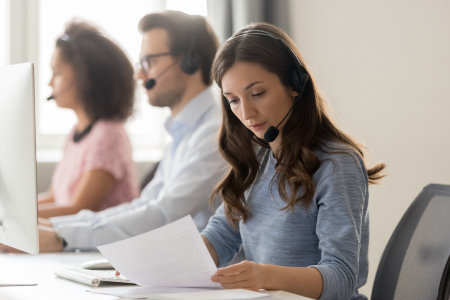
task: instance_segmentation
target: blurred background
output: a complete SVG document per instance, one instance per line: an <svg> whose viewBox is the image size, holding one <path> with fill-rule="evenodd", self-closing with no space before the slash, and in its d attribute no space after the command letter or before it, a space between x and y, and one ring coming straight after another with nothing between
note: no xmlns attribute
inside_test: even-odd
<svg viewBox="0 0 450 300"><path fill-rule="evenodd" d="M400 218L423 187L429 183L450 184L450 10L450 2L441 0L427 2L418 0L374 1L343 0L339 1L273 0L88 0L0 0L0 65L32 61L36 67L36 91L38 170L39 191L45 191L48 187L54 165L61 157L64 138L74 125L75 117L71 111L57 108L55 103L44 100L52 93L47 85L51 75L50 62L55 40L63 31L65 24L75 17L88 20L99 26L125 50L132 62L138 62L141 37L137 29L139 19L147 13L169 9L207 16L223 42L237 29L253 21L267 21L279 26L291 36L299 48L324 95L347 130L368 148L373 164L383 160L387 165L388 176L380 186L370 186L370 216L371 220L370 267L368 282L361 292L370 295L378 263L389 238ZM137 89L136 115L129 120L126 127L134 149L133 156L141 175L161 157L168 138L162 126L169 112L163 109L150 107L142 90Z"/></svg>

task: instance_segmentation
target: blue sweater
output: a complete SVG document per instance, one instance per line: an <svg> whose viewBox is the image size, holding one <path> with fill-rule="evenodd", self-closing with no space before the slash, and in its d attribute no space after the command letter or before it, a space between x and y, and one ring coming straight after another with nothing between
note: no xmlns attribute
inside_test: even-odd
<svg viewBox="0 0 450 300"><path fill-rule="evenodd" d="M293 267L314 267L323 275L324 287L320 300L363 300L368 298L358 293L358 289L366 283L368 270L369 219L368 208L368 177L363 161L355 151L343 146L339 146L345 153L325 148L326 152L318 150L314 151L322 163L313 177L316 189L311 205L307 208L297 203L293 212L280 209L286 205L279 196L276 182L270 190L270 182L276 172L274 168L276 161L271 150L262 148L257 149L257 156L261 164L258 175L253 185L245 192L245 196L250 216L244 224L241 220L236 230L227 222L222 205L211 219L202 234L209 240L219 256L220 266L231 260L242 245L248 260L259 263Z"/></svg>

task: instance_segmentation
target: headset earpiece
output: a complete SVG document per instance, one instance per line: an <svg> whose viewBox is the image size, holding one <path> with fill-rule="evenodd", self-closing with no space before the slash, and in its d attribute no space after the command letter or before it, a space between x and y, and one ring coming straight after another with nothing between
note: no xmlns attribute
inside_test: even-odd
<svg viewBox="0 0 450 300"><path fill-rule="evenodd" d="M190 75L195 73L198 70L200 62L200 58L198 54L195 52L191 53L187 53L184 58L181 64L181 68L183 72Z"/></svg>
<svg viewBox="0 0 450 300"><path fill-rule="evenodd" d="M198 69L200 64L200 60L201 60L200 56L196 51L196 43L195 38L196 40L195 23L194 16L191 16L191 34L189 43L187 51L185 55L181 64L181 68L183 72L190 75L195 73Z"/></svg>
<svg viewBox="0 0 450 300"><path fill-rule="evenodd" d="M292 70L290 74L291 83L294 90L298 92L300 92L302 88L302 83L299 78L298 73L296 70Z"/></svg>
<svg viewBox="0 0 450 300"><path fill-rule="evenodd" d="M306 83L307 80L308 82L309 78L309 74L307 73L302 73L301 77L300 78L300 82L302 85Z"/></svg>
<svg viewBox="0 0 450 300"><path fill-rule="evenodd" d="M270 126L266 131L264 135L264 140L269 143L273 142L279 134L278 128L288 116L291 112L295 105L301 97L305 89L307 82L309 79L309 75L307 71L302 64L296 55L282 39L276 36L271 33L261 30L249 30L243 32L236 36L232 36L228 41L242 36L249 35L263 36L272 38L278 41L292 59L296 67L289 73L292 86L295 91L299 93L290 109L283 119L276 127Z"/></svg>

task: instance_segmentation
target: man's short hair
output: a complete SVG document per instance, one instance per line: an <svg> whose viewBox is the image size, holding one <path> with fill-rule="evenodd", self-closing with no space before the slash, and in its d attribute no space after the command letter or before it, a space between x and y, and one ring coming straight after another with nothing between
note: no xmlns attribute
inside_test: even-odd
<svg viewBox="0 0 450 300"><path fill-rule="evenodd" d="M176 11L166 11L164 12L148 14L141 19L139 23L139 28L140 32L145 32L154 28L161 28L167 31L170 39L169 44L170 51L181 53L185 56L188 51L191 38L195 39L195 46L194 50L199 57L199 69L201 70L203 82L207 85L212 85L211 70L212 64L219 45L218 39L211 26L205 17L197 15L192 16L182 12ZM192 32L195 32L195 36L192 38ZM196 27L192 31L192 26Z"/></svg>

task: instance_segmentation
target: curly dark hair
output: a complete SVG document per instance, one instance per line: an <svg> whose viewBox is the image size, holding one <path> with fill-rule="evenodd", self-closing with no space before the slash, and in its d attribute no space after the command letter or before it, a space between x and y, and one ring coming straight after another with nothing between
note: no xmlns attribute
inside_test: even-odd
<svg viewBox="0 0 450 300"><path fill-rule="evenodd" d="M101 119L107 119L121 121L125 121L133 112L135 93L135 82L133 78L134 70L132 65L126 55L120 47L104 35L94 26L86 22L75 20L68 23L63 35L57 39L56 46L60 51L63 60L70 64L73 68L75 73L76 83L81 96L82 104L88 115L94 121Z"/></svg>
<svg viewBox="0 0 450 300"><path fill-rule="evenodd" d="M313 175L319 168L321 163L314 151L315 149L330 150L330 142L348 146L364 158L364 147L335 125L326 110L326 103L317 88L313 77L311 75L302 97L294 108L281 133L283 138L277 152L273 154L277 159L275 176L272 180L272 184L278 182L278 191L282 200L287 204L283 209L293 210L296 203L300 203L307 207L311 204L315 191L315 185L313 181ZM255 144L269 149L269 143L257 137L241 123L231 110L226 98L222 95L222 105L223 119L219 139L219 148L221 153L231 166L230 170L223 181L214 189L211 199L217 193L221 194L225 203L225 213L228 221L234 224L241 219L245 221L249 216L244 193L254 182L260 167L255 151ZM254 23L234 33L234 38L224 43L218 52L213 64L213 78L222 90L222 77L237 61L252 62L257 63L268 71L277 75L283 85L288 87L292 85L290 76L295 65L293 59L280 44L277 40L258 35L240 35L246 30L262 30L282 39L299 59L307 71L308 69L299 51L292 40L281 30L274 26L266 23ZM381 163L367 170L369 183L373 184L379 181L384 175L385 164ZM332 150L343 151L337 148Z"/></svg>

